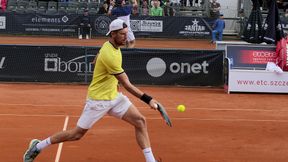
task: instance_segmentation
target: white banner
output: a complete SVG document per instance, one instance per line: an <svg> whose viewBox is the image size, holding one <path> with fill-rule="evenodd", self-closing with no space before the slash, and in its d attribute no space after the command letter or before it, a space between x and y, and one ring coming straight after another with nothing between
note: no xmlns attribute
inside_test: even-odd
<svg viewBox="0 0 288 162"><path fill-rule="evenodd" d="M6 29L6 17L4 16L0 16L0 29Z"/></svg>
<svg viewBox="0 0 288 162"><path fill-rule="evenodd" d="M231 92L261 92L280 93L288 93L288 72L280 73L271 72L263 70L236 70L232 69L234 70L229 70L229 76L228 91Z"/></svg>

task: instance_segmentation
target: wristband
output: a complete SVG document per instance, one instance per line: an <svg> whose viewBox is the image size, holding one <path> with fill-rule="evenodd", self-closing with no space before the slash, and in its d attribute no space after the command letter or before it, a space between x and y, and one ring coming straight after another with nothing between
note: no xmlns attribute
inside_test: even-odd
<svg viewBox="0 0 288 162"><path fill-rule="evenodd" d="M144 93L141 97L140 99L144 102L148 104L149 104L152 99L152 97Z"/></svg>

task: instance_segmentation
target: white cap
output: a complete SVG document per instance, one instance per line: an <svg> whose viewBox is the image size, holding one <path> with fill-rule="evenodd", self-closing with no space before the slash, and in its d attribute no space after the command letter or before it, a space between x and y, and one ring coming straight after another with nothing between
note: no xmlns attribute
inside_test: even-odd
<svg viewBox="0 0 288 162"><path fill-rule="evenodd" d="M126 23L122 20L120 19L116 19L112 21L109 26L109 30L107 34L105 35L107 36L113 31L119 30L125 28L124 24Z"/></svg>

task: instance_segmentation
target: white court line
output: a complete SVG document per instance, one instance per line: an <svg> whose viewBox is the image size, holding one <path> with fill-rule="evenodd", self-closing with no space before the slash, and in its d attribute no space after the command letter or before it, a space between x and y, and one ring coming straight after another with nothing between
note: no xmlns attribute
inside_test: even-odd
<svg viewBox="0 0 288 162"><path fill-rule="evenodd" d="M274 110L276 109L248 109L250 108L244 109L240 109L218 108L189 108L187 105L186 107L186 111L194 110L198 110L215 111L255 111L272 112L274 111L279 112L287 112L288 110L288 109ZM22 104L4 103L0 103L0 105L17 106L23 106L40 107L77 107L82 108L84 104L82 105L53 105L35 104ZM152 110L147 106L136 106L136 107L141 109L141 111ZM167 110L173 111L177 111L177 109L176 108L166 107Z"/></svg>
<svg viewBox="0 0 288 162"><path fill-rule="evenodd" d="M16 106L24 106L39 107L77 107L81 106L80 107L84 105L51 105L37 104L23 104L19 103L21 104L7 103L0 103L0 105Z"/></svg>
<svg viewBox="0 0 288 162"><path fill-rule="evenodd" d="M288 120L284 120L278 119L280 120L268 119L255 119L233 118L212 118L201 118L183 117L171 117L172 123L174 119L175 120L186 120L203 121L219 121L236 122L271 122L288 123ZM11 114L0 114L0 116L11 116L28 117L62 117L66 115L62 115L44 114L27 115ZM147 120L163 120L162 117L146 117ZM75 115L70 115L70 118L79 118L79 116ZM107 116L102 117L105 118L113 118L115 117ZM68 117L67 115L66 118Z"/></svg>
<svg viewBox="0 0 288 162"><path fill-rule="evenodd" d="M60 115L52 114L28 114L30 115L26 114L0 114L0 116L9 116L24 117L64 117L67 115L62 115L58 114Z"/></svg>
<svg viewBox="0 0 288 162"><path fill-rule="evenodd" d="M59 162L60 158L63 145L63 143L60 143L58 146L57 152L55 160L55 162ZM67 128L69 119L69 116L66 116L64 124L63 130L64 132Z"/></svg>
<svg viewBox="0 0 288 162"><path fill-rule="evenodd" d="M216 111L258 111L269 112L274 111L278 112L280 111L287 112L288 110L288 109L276 110L278 109L230 109L226 108L228 109L222 108L187 108L186 106L186 110L201 110ZM173 110L178 111L175 107L175 109L168 108L168 110Z"/></svg>
<svg viewBox="0 0 288 162"><path fill-rule="evenodd" d="M218 119L220 118L188 118L185 117L181 118L171 118L172 122L174 121L172 120L187 120L204 121L221 121L226 122L224 121L231 122L275 122L284 123L288 123L288 120L283 120L279 119L281 120L265 119L245 119L237 118L239 119L228 118L224 119L226 118ZM155 120L159 119L163 119L161 118L146 118L149 119Z"/></svg>

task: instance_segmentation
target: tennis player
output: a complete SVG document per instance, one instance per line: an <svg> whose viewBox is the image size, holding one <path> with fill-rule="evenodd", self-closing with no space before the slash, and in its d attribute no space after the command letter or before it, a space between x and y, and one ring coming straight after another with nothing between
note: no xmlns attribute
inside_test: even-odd
<svg viewBox="0 0 288 162"><path fill-rule="evenodd" d="M112 12L107 14L115 16L119 19L122 19L127 25L128 31L127 38L127 42L126 47L130 48L134 48L136 43L135 37L133 32L130 26L130 16L134 8L138 7L138 5L137 0L132 0L133 5L126 5L126 4L125 0L116 0L114 8L110 11Z"/></svg>
<svg viewBox="0 0 288 162"><path fill-rule="evenodd" d="M75 128L70 130L59 132L43 140L33 139L30 143L29 147L23 156L24 162L32 162L42 150L52 144L57 144L62 142L80 140L93 125L106 114L110 115L123 120L133 125L135 129L136 139L138 144L143 151L146 162L160 162L155 159L151 149L147 128L147 126L145 118L131 102L127 97L118 91L118 82L120 82L126 90L146 103L153 109L157 109L157 101L131 84L125 72L122 68L122 54L119 46L125 45L128 29L126 23L120 19L114 19L109 26L109 32L106 34L110 36L109 40L104 43L97 56L93 77L92 81L88 89L87 101L83 111L79 119Z"/></svg>

